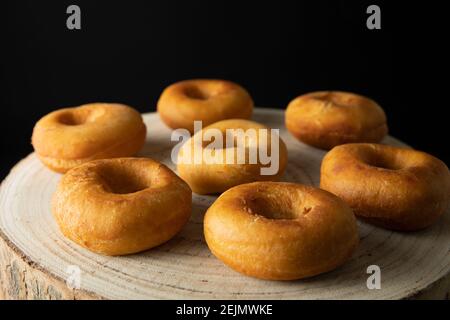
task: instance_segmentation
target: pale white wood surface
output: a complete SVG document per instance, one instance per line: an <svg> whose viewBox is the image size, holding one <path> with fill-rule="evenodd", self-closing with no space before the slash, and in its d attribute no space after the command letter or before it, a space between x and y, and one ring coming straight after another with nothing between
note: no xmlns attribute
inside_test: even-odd
<svg viewBox="0 0 450 320"><path fill-rule="evenodd" d="M210 253L203 239L202 222L204 212L214 200L213 196L193 196L194 209L191 220L178 235L164 245L140 254L120 257L106 257L89 252L64 238L59 231L50 213L50 199L61 176L50 171L41 164L33 153L15 166L2 184L0 196L0 298L42 298L46 299L101 298L136 299L184 298L189 299L389 299L412 298L446 298L450 289L450 211L446 213L438 223L429 229L414 233L400 233L388 231L359 222L361 243L351 260L342 267L332 272L305 280L284 282L258 280L241 275L226 267ZM284 180L318 186L320 162L325 152L305 145L294 139L284 128L284 112L271 109L256 109L253 119L280 130L281 135L289 149L289 164ZM170 141L171 130L162 124L156 113L144 114L148 132L147 142L140 155L161 161L175 169L170 160L171 149L177 143ZM366 286L367 277L366 268L373 263L381 267L381 290L369 290ZM79 266L81 272L81 289L73 290L66 287L67 269L71 265ZM394 138L387 137L383 143L395 145L405 145Z"/></svg>

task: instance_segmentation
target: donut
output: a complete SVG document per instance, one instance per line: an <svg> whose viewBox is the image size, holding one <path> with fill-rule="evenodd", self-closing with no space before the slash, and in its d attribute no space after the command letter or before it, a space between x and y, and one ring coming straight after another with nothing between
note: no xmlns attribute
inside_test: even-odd
<svg viewBox="0 0 450 320"><path fill-rule="evenodd" d="M213 194L220 193L236 185L257 181L276 181L283 175L287 162L287 149L283 141L276 133L272 134L271 129L264 125L249 120L235 119L230 119L217 122L199 131L186 142L179 150L177 162L177 172L182 179L187 182L193 191L199 194ZM260 151L265 153L273 148L274 153L270 153L272 159L270 165L260 157ZM214 133L224 140L218 144L215 138L211 137ZM230 130L237 130L234 135ZM231 134L227 139L227 131ZM211 148L211 144L215 144L215 148ZM231 140L232 145L227 147ZM267 168L272 167L268 173ZM253 159L251 154L256 155Z"/></svg>
<svg viewBox="0 0 450 320"><path fill-rule="evenodd" d="M197 79L195 80L187 80L175 83L166 88L161 95L157 104L157 110L163 122L173 129L182 128L189 130L191 134L194 133L194 121L202 121L202 126L205 127L215 122L222 120L236 118L247 119L251 117L253 109L253 101L248 92L243 88L237 84L229 81L210 79Z"/></svg>
<svg viewBox="0 0 450 320"><path fill-rule="evenodd" d="M351 93L338 91L321 91L306 94L298 97L291 101L288 106L285 115L285 123L288 130L295 138L309 145L319 148L328 150L340 144L362 142L379 142L387 134L388 130L385 114L383 110L377 103L370 99L363 96Z"/></svg>
<svg viewBox="0 0 450 320"><path fill-rule="evenodd" d="M426 228L435 222L443 213L449 205L450 197L450 174L446 165L438 159L426 153L410 149L378 144L346 144L334 148L325 155L321 167L320 187L335 194L345 200L359 217L368 222L391 230L412 231Z"/></svg>
<svg viewBox="0 0 450 320"><path fill-rule="evenodd" d="M49 113L38 121L33 129L32 144L37 155L45 166L57 172L63 173L76 166L89 161L97 159L132 156L143 146L146 136L146 128L140 114L132 108L121 104L103 103L93 103L77 107L60 109Z"/></svg>
<svg viewBox="0 0 450 320"><path fill-rule="evenodd" d="M204 234L208 247L217 258L233 269L246 275L262 279L275 280L294 280L314 276L334 269L346 262L351 256L359 242L356 220L352 211L344 201L329 192L300 184L277 182L254 182L233 187L222 194L207 211L204 218Z"/></svg>
<svg viewBox="0 0 450 320"><path fill-rule="evenodd" d="M143 251L159 245L169 240L185 225L191 214L192 193L187 184L168 168L164 165L148 158L116 158L96 160L78 166L68 171L62 178L52 198L52 213L63 235L78 244L94 252L106 255L123 255Z"/></svg>

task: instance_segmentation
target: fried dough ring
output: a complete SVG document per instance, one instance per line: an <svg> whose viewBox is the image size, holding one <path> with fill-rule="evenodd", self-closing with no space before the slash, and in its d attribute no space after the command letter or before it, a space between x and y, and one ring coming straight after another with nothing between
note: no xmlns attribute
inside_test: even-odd
<svg viewBox="0 0 450 320"><path fill-rule="evenodd" d="M450 174L446 165L438 159L426 153L409 149L377 144L348 144L335 147L324 157L321 168L320 187L337 195L347 202L353 209L355 214L376 225L390 229L404 231L411 231L421 229L431 225L440 217L449 205L450 197Z"/></svg>
<svg viewBox="0 0 450 320"><path fill-rule="evenodd" d="M388 130L385 114L383 110L377 103L370 99L363 96L347 92L333 91L321 91L306 94L298 97L289 103L286 111L285 118L286 126L293 136L305 143L323 149L330 149L334 146L347 143L364 142L379 142L387 134Z"/></svg>
<svg viewBox="0 0 450 320"><path fill-rule="evenodd" d="M253 101L248 92L243 88L237 84L229 81L210 79L198 79L181 81L171 85L164 90L158 102L157 107L158 112L163 122L173 129L184 128L194 134L194 121L202 121L202 126L205 127L215 122L227 119L237 118L246 119L251 117L253 109Z"/></svg>
<svg viewBox="0 0 450 320"><path fill-rule="evenodd" d="M185 225L191 214L192 193L187 184L168 168L164 165L147 158L117 158L91 161L70 170L65 174L60 182L52 200L52 212L60 229L65 236L80 245L92 251L107 255L121 255L133 253L149 249L165 242L174 236Z"/></svg>
<svg viewBox="0 0 450 320"><path fill-rule="evenodd" d="M132 108L121 104L99 103L93 103L71 108L66 108L54 111L41 118L34 127L32 138L32 143L36 153L42 162L52 170L63 173L76 166L92 160L99 159L131 156L141 149L145 141L146 133L146 128L141 115Z"/></svg>
<svg viewBox="0 0 450 320"><path fill-rule="evenodd" d="M262 279L279 280L291 280L309 277L335 269L349 259L359 241L356 220L352 211L342 200L330 193L320 189L293 183L269 182L255 182L234 187L222 194L207 211L204 220L204 231L206 242L214 255L235 270L244 274Z"/></svg>
<svg viewBox="0 0 450 320"><path fill-rule="evenodd" d="M178 156L177 172L190 186L193 191L200 194L209 194L220 193L236 185L257 181L277 181L283 174L287 164L287 149L283 141L278 135L273 138L278 143L278 148L272 143L272 134L270 128L253 121L238 119L231 119L217 122L198 132L181 147ZM257 133L253 137L237 139L246 141L229 148L225 146L212 151L208 146L207 135L214 130L220 131L223 137L224 143L226 143L226 133L227 129L241 130L244 134L252 130ZM274 163L264 164L259 156L252 164L250 154L253 150L258 155L260 151L273 149L278 152L278 156L271 153L272 161L277 161L278 165ZM209 151L223 159L213 163L206 161ZM235 155L231 163L226 162L228 151L233 151ZM237 162L239 153L245 154L245 163ZM264 171L263 167L273 167L273 172ZM260 130L264 130L268 134L264 136Z"/></svg>

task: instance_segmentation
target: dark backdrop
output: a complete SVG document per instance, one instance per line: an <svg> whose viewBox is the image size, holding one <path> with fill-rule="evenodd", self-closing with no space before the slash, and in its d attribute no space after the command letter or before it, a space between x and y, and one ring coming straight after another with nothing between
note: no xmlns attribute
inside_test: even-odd
<svg viewBox="0 0 450 320"><path fill-rule="evenodd" d="M353 91L372 97L382 105L387 113L391 134L418 148L434 154L448 163L450 159L446 138L445 92L436 89L440 82L431 72L439 73L437 59L440 51L434 47L436 30L429 23L441 9L434 4L389 1L249 1L119 1L14 1L2 2L2 74L1 107L2 123L0 135L2 152L1 177L5 176L11 166L31 151L30 138L34 123L43 115L55 109L98 101L127 103L143 112L153 111L161 91L171 83L183 79L205 77L230 79L239 83L248 89L258 106L283 109L297 95L313 90L334 89ZM66 28L66 9L69 4L80 5L82 13L82 30L72 31ZM382 12L382 30L366 29L366 9L369 4L379 4Z"/></svg>

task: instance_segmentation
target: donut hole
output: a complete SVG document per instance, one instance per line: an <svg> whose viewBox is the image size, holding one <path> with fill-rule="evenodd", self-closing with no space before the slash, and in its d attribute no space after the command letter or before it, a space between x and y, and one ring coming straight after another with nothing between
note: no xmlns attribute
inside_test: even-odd
<svg viewBox="0 0 450 320"><path fill-rule="evenodd" d="M58 119L60 123L69 126L75 126L84 124L86 121L86 117L84 116L80 116L79 114L71 113L73 112L68 112L60 115L59 119Z"/></svg>
<svg viewBox="0 0 450 320"><path fill-rule="evenodd" d="M224 131L217 129L213 128L211 129L207 129L203 131L203 135L209 130L216 130L217 137L213 132L203 139L202 140L202 148L211 149L241 148L246 148L257 145L258 139L258 135L255 133L254 135L250 134L246 134L245 132L240 134L233 130L232 133L227 135L226 131ZM266 138L270 141L270 137ZM220 136L218 130L220 131ZM218 139L220 141L215 141Z"/></svg>
<svg viewBox="0 0 450 320"><path fill-rule="evenodd" d="M399 170L403 167L400 166L400 164L394 162L386 161L386 159L376 159L376 160L369 163L368 164L374 167L375 167L388 170Z"/></svg>
<svg viewBox="0 0 450 320"><path fill-rule="evenodd" d="M304 207L293 202L290 198L282 197L274 197L268 198L260 196L248 200L248 208L251 213L263 216L266 218L276 220L291 220L296 219L300 217L301 213L306 214L311 211L311 207Z"/></svg>
<svg viewBox="0 0 450 320"><path fill-rule="evenodd" d="M371 153L373 154L369 154L363 159L366 164L370 166L382 169L389 170L398 170L403 169L404 165L401 160L395 157L389 155L377 153Z"/></svg>
<svg viewBox="0 0 450 320"><path fill-rule="evenodd" d="M186 96L192 99L201 100L205 100L209 99L212 95L209 91L202 89L198 87L192 86L193 87L189 87L185 88L184 92Z"/></svg>
<svg viewBox="0 0 450 320"><path fill-rule="evenodd" d="M219 130L217 129L207 129L202 132L203 136L201 143L202 148L207 149L222 149L226 147L226 138L222 131L221 136L217 135L217 136L213 134L209 135L209 134L205 136L205 132L209 130Z"/></svg>
<svg viewBox="0 0 450 320"><path fill-rule="evenodd" d="M151 185L151 179L148 178L148 173L142 170L137 169L132 167L116 166L105 166L100 170L100 174L105 185L110 193L119 194L129 194L133 193L149 188Z"/></svg>
<svg viewBox="0 0 450 320"><path fill-rule="evenodd" d="M85 124L90 122L94 122L97 118L104 114L105 111L102 109L89 110L83 109L85 110L72 111L68 111L60 114L58 118L58 122L64 125L71 126L77 126Z"/></svg>
<svg viewBox="0 0 450 320"><path fill-rule="evenodd" d="M346 107L356 105L358 105L358 102L355 96L341 92L327 92L320 95L314 96L314 99L318 100L327 104L330 103L333 105L341 107Z"/></svg>
<svg viewBox="0 0 450 320"><path fill-rule="evenodd" d="M185 87L184 90L184 94L189 98L197 100L207 100L211 98L224 92L225 89L224 89L222 85L218 84L211 84L203 86L197 85L190 85Z"/></svg>
<svg viewBox="0 0 450 320"><path fill-rule="evenodd" d="M227 143L227 138L225 134L222 133L221 138L215 136L211 136L211 138L206 139L202 140L202 147L206 149L223 149L237 147L242 145L238 143L238 138L235 136L232 137L232 143L228 142Z"/></svg>

